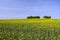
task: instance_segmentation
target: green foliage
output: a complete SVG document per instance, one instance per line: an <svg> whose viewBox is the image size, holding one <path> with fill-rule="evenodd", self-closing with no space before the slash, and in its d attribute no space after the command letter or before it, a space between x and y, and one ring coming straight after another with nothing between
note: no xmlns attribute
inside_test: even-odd
<svg viewBox="0 0 60 40"><path fill-rule="evenodd" d="M41 18L39 16L28 16L27 19L32 19Z"/></svg>
<svg viewBox="0 0 60 40"><path fill-rule="evenodd" d="M42 18L51 19L51 16L45 16Z"/></svg>

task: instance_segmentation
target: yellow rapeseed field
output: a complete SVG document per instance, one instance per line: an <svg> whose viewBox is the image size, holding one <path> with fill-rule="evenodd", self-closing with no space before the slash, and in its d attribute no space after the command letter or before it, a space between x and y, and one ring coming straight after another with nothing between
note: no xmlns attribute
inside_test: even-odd
<svg viewBox="0 0 60 40"><path fill-rule="evenodd" d="M0 40L60 40L60 19L12 19L10 20L0 20Z"/></svg>

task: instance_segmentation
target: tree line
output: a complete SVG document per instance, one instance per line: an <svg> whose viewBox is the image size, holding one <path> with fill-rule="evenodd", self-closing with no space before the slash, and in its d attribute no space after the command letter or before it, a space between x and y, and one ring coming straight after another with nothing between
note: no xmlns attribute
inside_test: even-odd
<svg viewBox="0 0 60 40"><path fill-rule="evenodd" d="M37 18L40 19L40 16L28 16L27 19L33 19ZM47 19L51 19L51 16L43 16L43 18Z"/></svg>

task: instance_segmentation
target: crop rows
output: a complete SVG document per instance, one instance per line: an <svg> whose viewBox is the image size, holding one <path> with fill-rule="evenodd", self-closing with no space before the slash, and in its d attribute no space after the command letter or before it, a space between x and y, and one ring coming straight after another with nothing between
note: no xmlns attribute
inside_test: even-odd
<svg viewBox="0 0 60 40"><path fill-rule="evenodd" d="M43 23L14 23L16 24L12 23L0 23L0 40L60 40L60 29L58 28L59 26L59 24L55 23L45 23L41 22Z"/></svg>

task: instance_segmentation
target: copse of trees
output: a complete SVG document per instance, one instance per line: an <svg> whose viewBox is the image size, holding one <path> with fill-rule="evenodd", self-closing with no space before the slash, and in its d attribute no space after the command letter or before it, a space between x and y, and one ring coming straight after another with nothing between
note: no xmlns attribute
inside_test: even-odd
<svg viewBox="0 0 60 40"><path fill-rule="evenodd" d="M39 16L28 16L27 19L32 19L41 18Z"/></svg>
<svg viewBox="0 0 60 40"><path fill-rule="evenodd" d="M51 19L51 16L44 16L43 18L47 19Z"/></svg>
<svg viewBox="0 0 60 40"><path fill-rule="evenodd" d="M27 19L40 19L40 16L28 16ZM51 19L51 16L43 16L44 19Z"/></svg>

